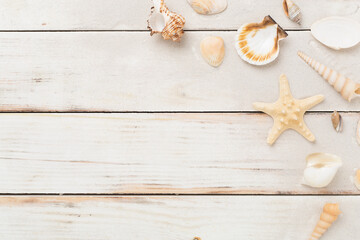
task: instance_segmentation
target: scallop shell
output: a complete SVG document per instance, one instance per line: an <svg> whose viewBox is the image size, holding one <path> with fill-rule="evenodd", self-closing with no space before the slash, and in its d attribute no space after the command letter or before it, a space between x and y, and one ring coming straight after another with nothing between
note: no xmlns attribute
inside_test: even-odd
<svg viewBox="0 0 360 240"><path fill-rule="evenodd" d="M318 240L327 230L337 218L340 214L341 212L339 208L339 204L326 203L324 207L320 219L317 224L312 234L311 235L310 240Z"/></svg>
<svg viewBox="0 0 360 240"><path fill-rule="evenodd" d="M161 33L162 37L166 40L170 39L174 41L179 41L184 33L185 18L180 15L170 11L169 10L164 3L164 0L152 0L154 5L152 8L150 16L148 20L148 29L151 30L151 36L157 33Z"/></svg>
<svg viewBox="0 0 360 240"><path fill-rule="evenodd" d="M335 110L331 116L331 118L332 124L334 128L337 132L341 132L342 130L342 116L336 111Z"/></svg>
<svg viewBox="0 0 360 240"><path fill-rule="evenodd" d="M331 183L336 174L338 170L342 165L342 160L338 156L326 153L313 153L308 156L306 160L307 164L306 168L304 172L303 184L316 188L320 188L325 187Z"/></svg>
<svg viewBox="0 0 360 240"><path fill-rule="evenodd" d="M221 37L209 36L211 37L207 37L202 40L200 45L201 53L206 62L212 66L216 67L220 66L223 61L225 54L225 48L223 39Z"/></svg>
<svg viewBox="0 0 360 240"><path fill-rule="evenodd" d="M330 18L325 18L318 21L314 23L311 27L311 32L314 37L320 42L325 45L333 49L337 50L345 48L349 48L354 46L360 42L360 23L356 21L349 18L341 17L328 17Z"/></svg>
<svg viewBox="0 0 360 240"><path fill-rule="evenodd" d="M299 24L301 24L301 20L302 16L300 9L297 5L290 0L284 0L283 2L283 6L286 16L291 20Z"/></svg>
<svg viewBox="0 0 360 240"><path fill-rule="evenodd" d="M354 179L354 183L356 187L360 190L360 169L357 169L356 174Z"/></svg>
<svg viewBox="0 0 360 240"><path fill-rule="evenodd" d="M237 31L235 47L236 47L238 53L243 60L251 64L258 65L264 65L269 63L273 61L278 57L279 51L279 41L287 37L288 35L270 16L266 16L261 23L251 23L242 25Z"/></svg>
<svg viewBox="0 0 360 240"><path fill-rule="evenodd" d="M355 97L356 97L360 96L360 84L355 82L352 80L348 78L329 68L301 52L299 50L298 54L303 60L323 77L326 81L333 86L335 90L341 94L343 98L350 102Z"/></svg>
<svg viewBox="0 0 360 240"><path fill-rule="evenodd" d="M207 15L216 14L224 11L227 7L227 0L188 0L188 2L195 11L200 14Z"/></svg>

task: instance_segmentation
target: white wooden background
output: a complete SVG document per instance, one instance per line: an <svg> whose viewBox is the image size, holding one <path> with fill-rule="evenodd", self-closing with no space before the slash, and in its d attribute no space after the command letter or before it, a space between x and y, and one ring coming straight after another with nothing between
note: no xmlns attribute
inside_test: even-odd
<svg viewBox="0 0 360 240"><path fill-rule="evenodd" d="M307 239L313 229L325 202L338 202L343 213L323 239L356 239L360 232L356 224L360 221L359 192L350 180L355 168L360 168L360 147L356 142L355 129L360 116L360 99L348 103L295 54L301 50L360 83L360 47L339 51L329 50L312 38L309 28L315 20L336 14L350 17L360 21L360 0L296 0L304 15L303 25L299 26L286 18L282 9L282 0L229 0L228 10L218 15L202 16L194 12L185 0L167 0L167 6L186 17L186 32L181 43L165 42L158 36L150 37L145 25L151 6L150 0L30 0L0 0L0 239L82 239L157 239L192 240L196 235L204 240L227 239L261 239L278 240ZM317 94L325 94L325 101L305 116L306 122L317 138L316 143L310 143L293 131L286 131L273 146L268 146L265 139L273 121L267 115L254 111L251 104L255 101L275 101L278 95L278 78L282 72L288 76L294 97L301 98ZM288 32L290 37L281 42L280 57L273 63L263 67L252 66L242 61L235 51L233 40L237 27L247 22L258 22L268 13ZM344 165L330 186L323 189L314 189L300 185L306 156L313 152L330 152L342 157ZM226 46L226 56L223 64L215 70L203 61L199 51L201 38L215 34L224 38ZM344 119L344 132L336 133L332 127L329 116L334 109L340 111Z"/></svg>

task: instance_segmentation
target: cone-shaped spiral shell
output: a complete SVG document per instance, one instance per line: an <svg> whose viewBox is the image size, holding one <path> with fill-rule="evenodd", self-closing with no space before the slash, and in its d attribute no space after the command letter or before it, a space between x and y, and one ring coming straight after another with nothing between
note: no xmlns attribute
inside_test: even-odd
<svg viewBox="0 0 360 240"><path fill-rule="evenodd" d="M339 204L335 204L327 203L324 207L320 219L317 224L312 234L311 235L310 240L315 240L320 239L320 238L327 230L337 218L338 216L341 212L339 209Z"/></svg>
<svg viewBox="0 0 360 240"><path fill-rule="evenodd" d="M335 176L338 170L342 165L342 160L337 156L331 154L323 153L313 153L308 156L306 160L307 164L306 168L304 171L304 175L303 184L313 187L318 188L327 187L325 186L329 185Z"/></svg>
<svg viewBox="0 0 360 240"><path fill-rule="evenodd" d="M242 25L237 31L235 47L236 47L238 53L243 60L251 64L258 65L264 65L269 63L275 60L279 53L279 41L287 37L287 33L269 16L266 16L261 23L251 23Z"/></svg>
<svg viewBox="0 0 360 240"><path fill-rule="evenodd" d="M334 70L329 68L301 52L299 50L298 54L303 60L323 77L327 82L333 86L335 90L341 94L343 98L350 102L354 97L360 96L360 84L359 84L348 78L340 74Z"/></svg>
<svg viewBox="0 0 360 240"><path fill-rule="evenodd" d="M206 62L212 66L217 67L222 64L225 54L225 48L223 39L221 37L217 37L211 36L212 37L207 37L203 39L200 45L200 47L202 55Z"/></svg>
<svg viewBox="0 0 360 240"><path fill-rule="evenodd" d="M227 6L227 0L187 0L188 2L191 6L197 13L206 15L215 14L219 13L225 10Z"/></svg>
<svg viewBox="0 0 360 240"><path fill-rule="evenodd" d="M166 40L170 39L174 41L179 41L184 33L185 18L180 15L170 11L169 10L164 3L164 0L152 0L154 5L152 8L150 16L148 20L148 29L151 30L151 35L157 33L161 33L162 37Z"/></svg>
<svg viewBox="0 0 360 240"><path fill-rule="evenodd" d="M301 19L302 17L300 9L297 5L290 0L284 0L283 2L283 6L286 16L291 20L299 24L301 24Z"/></svg>

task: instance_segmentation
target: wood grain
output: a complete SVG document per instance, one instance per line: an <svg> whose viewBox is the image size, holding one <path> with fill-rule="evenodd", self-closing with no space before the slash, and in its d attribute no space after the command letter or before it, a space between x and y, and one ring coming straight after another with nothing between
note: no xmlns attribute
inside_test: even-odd
<svg viewBox="0 0 360 240"><path fill-rule="evenodd" d="M177 240L192 239L197 236L207 240L215 240L222 238L231 240L239 238L253 240L263 239L274 240L307 239L310 235L319 218L323 205L327 202L339 202L342 213L338 219L324 235L324 239L332 240L337 239L356 239L360 232L358 225L360 213L359 197L331 197L327 196L319 197L296 197L276 196L260 197L252 196L222 197L218 196L200 197L186 196L188 197L115 197L111 198L103 197L0 197L0 216L2 220L0 227L0 237L15 240L45 240L52 239L56 240L135 239L146 239L153 240L164 239Z"/></svg>
<svg viewBox="0 0 360 240"><path fill-rule="evenodd" d="M150 13L150 8L152 5L150 0L138 1L116 0L78 0L74 1L70 0L59 0L55 1L33 0L31 2L24 0L1 0L0 3L1 8L0 12L2 19L0 26L0 30L146 30L146 21ZM228 9L219 15L209 16L203 16L196 13L191 8L186 1L168 0L166 2L170 9L182 14L187 19L186 29L191 30L217 29L232 30L238 29L242 24L250 22L259 22L265 16L270 14L282 27L290 29L308 29L314 21L324 17L335 15L344 15L355 19L360 20L360 12L358 8L360 4L359 0L336 1L330 0L319 0L315 1L303 0L297 0L296 2L300 7L303 13L303 24L300 26L290 21L284 14L281 0L259 0L255 1L251 0L229 0Z"/></svg>
<svg viewBox="0 0 360 240"><path fill-rule="evenodd" d="M0 33L0 74L0 111L156 111L254 111L252 103L256 101L272 102L278 98L278 78L283 72L288 76L293 93L296 98L302 98L323 93L326 98L324 102L312 110L316 111L349 110L360 110L360 99L354 100L351 104L346 101L323 79L297 56L297 51L301 50L357 81L360 82L360 76L358 75L360 51L359 47L342 51L329 50L317 43L308 32L291 32L288 38L282 41L280 56L274 63L261 67L252 66L241 60L233 46L234 32L188 32L180 44L163 41L157 37L151 37L146 33L130 32L73 33L53 32L51 33ZM224 38L226 46L226 56L223 64L218 68L212 68L203 61L199 49L200 40L209 35L218 35Z"/></svg>
<svg viewBox="0 0 360 240"><path fill-rule="evenodd" d="M360 148L356 142L355 131L359 114L343 114L344 124L344 132L338 134L333 130L329 114L308 114L305 120L317 138L316 144L308 142L300 135L293 131L287 131L278 140L274 146L267 146L266 141L267 134L272 125L271 117L261 114L204 114L0 114L0 193L175 193L216 194L220 193L241 194L360 194L350 180L355 168L359 168ZM313 189L301 185L306 156L314 152L327 152L339 155L343 160L344 164L329 187L324 189Z"/></svg>

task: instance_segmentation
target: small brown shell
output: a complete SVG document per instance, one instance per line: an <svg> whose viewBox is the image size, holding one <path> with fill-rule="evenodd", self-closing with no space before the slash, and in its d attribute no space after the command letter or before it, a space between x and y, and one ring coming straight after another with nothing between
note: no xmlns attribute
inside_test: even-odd
<svg viewBox="0 0 360 240"><path fill-rule="evenodd" d="M337 132L341 132L343 127L342 121L343 123L342 116L336 111L334 111L331 116L331 118L332 124L334 128Z"/></svg>

